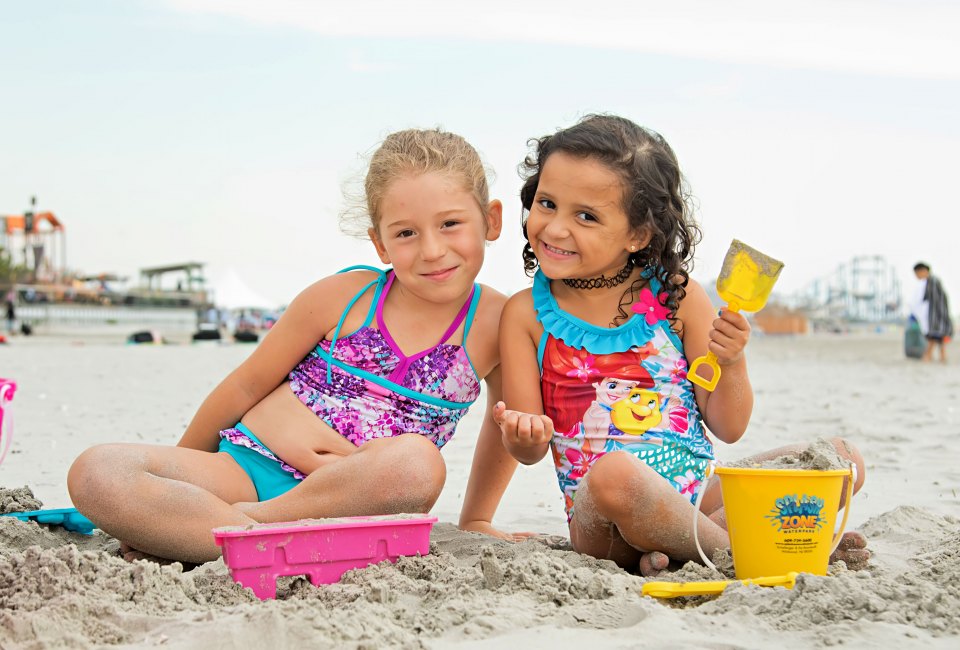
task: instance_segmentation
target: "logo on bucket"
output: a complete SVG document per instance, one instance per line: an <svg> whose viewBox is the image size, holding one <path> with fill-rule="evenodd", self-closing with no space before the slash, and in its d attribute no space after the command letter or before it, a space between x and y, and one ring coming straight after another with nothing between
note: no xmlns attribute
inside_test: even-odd
<svg viewBox="0 0 960 650"><path fill-rule="evenodd" d="M786 495L776 500L774 506L766 517L771 520L771 524L779 531L789 532L818 530L822 527L823 521L821 514L825 501L817 496L805 494L798 499L797 495Z"/></svg>

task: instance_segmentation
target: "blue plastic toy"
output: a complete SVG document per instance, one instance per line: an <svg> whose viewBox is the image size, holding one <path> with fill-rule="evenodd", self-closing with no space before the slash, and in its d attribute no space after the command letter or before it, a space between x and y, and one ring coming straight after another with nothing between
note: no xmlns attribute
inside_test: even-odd
<svg viewBox="0 0 960 650"><path fill-rule="evenodd" d="M75 508L62 508L20 512L4 513L0 516L11 516L24 521L32 520L43 524L58 525L69 531L87 535L92 535L95 525Z"/></svg>

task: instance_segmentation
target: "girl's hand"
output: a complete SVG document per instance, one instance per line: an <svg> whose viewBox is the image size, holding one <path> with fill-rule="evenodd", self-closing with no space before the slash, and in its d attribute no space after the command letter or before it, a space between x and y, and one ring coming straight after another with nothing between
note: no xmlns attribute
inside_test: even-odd
<svg viewBox="0 0 960 650"><path fill-rule="evenodd" d="M504 402L500 401L495 406L493 412L494 421L499 425L503 436L504 443L508 448L513 447L529 448L542 446L550 442L554 433L554 428L552 419L545 415L530 414L506 409Z"/></svg>
<svg viewBox="0 0 960 650"><path fill-rule="evenodd" d="M709 334L710 340L708 344L708 349L717 356L718 364L722 366L734 364L743 358L743 351L750 337L751 328L745 316L738 312L732 312L723 307L718 318L713 321L713 327Z"/></svg>
<svg viewBox="0 0 960 650"><path fill-rule="evenodd" d="M494 528L490 522L482 521L473 521L460 526L461 530L485 534L500 539L513 542L519 542L532 537L536 537L537 533L528 532L508 533Z"/></svg>

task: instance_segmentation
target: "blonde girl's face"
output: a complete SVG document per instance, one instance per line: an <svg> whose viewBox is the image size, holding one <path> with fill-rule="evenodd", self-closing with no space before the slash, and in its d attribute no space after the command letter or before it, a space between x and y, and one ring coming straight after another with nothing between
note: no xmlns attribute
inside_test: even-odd
<svg viewBox="0 0 960 650"><path fill-rule="evenodd" d="M558 151L548 157L542 168L536 193L527 219L527 234L529 242L544 274L551 279L589 278L614 275L626 264L629 254L646 246L650 238L646 233L633 231L623 207L623 187L620 178L597 159L577 157Z"/></svg>
<svg viewBox="0 0 960 650"><path fill-rule="evenodd" d="M436 172L401 176L390 183L380 205L381 218L377 228L370 230L370 235L381 261L392 266L401 285L426 300L433 302L455 301L464 299L471 289L483 262L486 242L498 239L502 224L502 206L499 201L493 201L482 211L473 195L455 176Z"/></svg>

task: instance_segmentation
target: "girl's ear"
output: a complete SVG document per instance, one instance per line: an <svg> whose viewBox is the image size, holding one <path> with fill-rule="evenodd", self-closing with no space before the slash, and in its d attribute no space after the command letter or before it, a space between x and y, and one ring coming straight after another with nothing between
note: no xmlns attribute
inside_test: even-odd
<svg viewBox="0 0 960 650"><path fill-rule="evenodd" d="M494 241L499 238L502 231L502 215L503 207L501 201L494 199L489 203L485 217L487 227L485 235L487 241Z"/></svg>
<svg viewBox="0 0 960 650"><path fill-rule="evenodd" d="M373 228L368 228L368 235L375 248L378 255L382 263L386 264L390 264L390 259L377 230Z"/></svg>
<svg viewBox="0 0 960 650"><path fill-rule="evenodd" d="M647 226L644 226L633 233L633 238L627 241L626 246L627 249L631 254L642 250L647 247L652 239L651 229Z"/></svg>

